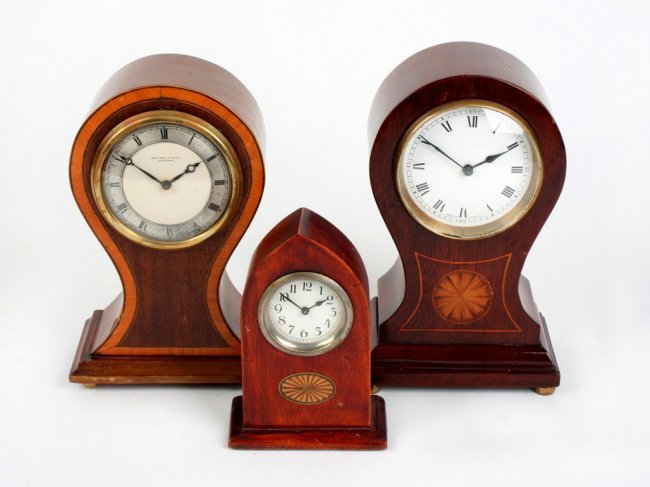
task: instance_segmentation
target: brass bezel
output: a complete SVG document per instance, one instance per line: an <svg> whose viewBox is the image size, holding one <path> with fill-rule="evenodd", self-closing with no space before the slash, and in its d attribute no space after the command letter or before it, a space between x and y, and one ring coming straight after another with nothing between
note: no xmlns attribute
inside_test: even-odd
<svg viewBox="0 0 650 487"><path fill-rule="evenodd" d="M93 160L91 172L93 197L104 219L117 231L130 240L144 246L158 249L173 250L185 248L198 244L218 232L230 219L234 211L233 202L238 201L241 189L241 167L236 152L225 136L217 129L209 123L193 115L177 111L167 110L157 110L141 113L130 117L114 127L101 142ZM212 226L197 235L183 240L170 242L149 238L135 231L124 224L109 208L105 202L101 186L101 180L102 170L110 153L114 148L127 134L147 125L158 123L168 123L180 125L191 129L200 134L217 147L222 152L230 179L231 190L226 209Z"/></svg>
<svg viewBox="0 0 650 487"><path fill-rule="evenodd" d="M270 344L275 348L288 354L300 356L316 356L324 354L339 346L347 337L351 330L354 318L352 304L348 295L341 285L329 277L319 273L303 271L299 271L282 276L269 285L263 294L258 306L258 321L261 332ZM343 306L345 317L340 330L328 338L318 342L308 344L291 342L279 335L272 325L268 309L268 305L277 289L287 282L294 279L301 279L319 281L331 287L333 291L337 293Z"/></svg>
<svg viewBox="0 0 650 487"><path fill-rule="evenodd" d="M414 122L403 135L398 145L394 162L395 170L394 177L400 199L411 216L421 225L427 229L439 235L453 239L472 240L490 237L506 230L518 222L531 208L540 190L543 177L543 164L537 139L529 124L517 113L497 103L480 99L464 99L443 104L428 111ZM530 142L533 159L530 184L521 199L505 214L500 218L492 222L469 227L462 227L437 221L420 208L413 199L402 176L403 161L401 157L409 140L417 132L430 120L444 113L461 107L465 108L470 107L486 108L500 112L516 121L523 129Z"/></svg>

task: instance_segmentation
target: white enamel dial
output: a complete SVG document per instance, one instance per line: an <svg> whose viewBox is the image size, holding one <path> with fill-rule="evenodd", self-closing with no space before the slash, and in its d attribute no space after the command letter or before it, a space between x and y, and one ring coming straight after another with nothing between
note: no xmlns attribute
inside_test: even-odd
<svg viewBox="0 0 650 487"><path fill-rule="evenodd" d="M231 175L232 157L228 146L218 139L193 117L167 113L167 117L156 114L134 121L132 125L118 134L106 148L102 166L98 179L101 201L109 213L110 221L117 222L126 235L139 241L172 245L192 239L213 228L227 210L233 193L233 179Z"/></svg>
<svg viewBox="0 0 650 487"><path fill-rule="evenodd" d="M352 307L349 297L340 285L325 275L309 272L299 272L286 275L272 283L266 291L260 303L259 314L260 325L263 333L272 345L286 352L301 355L317 355L327 352L342 342L350 330L352 322Z"/></svg>
<svg viewBox="0 0 650 487"><path fill-rule="evenodd" d="M437 233L456 238L480 238L502 231L518 221L528 209L537 192L541 178L541 164L534 138L524 122L512 112L496 104L472 100L444 105L422 117L411 127L402 141L397 163L397 183L402 200L413 217L424 226Z"/></svg>

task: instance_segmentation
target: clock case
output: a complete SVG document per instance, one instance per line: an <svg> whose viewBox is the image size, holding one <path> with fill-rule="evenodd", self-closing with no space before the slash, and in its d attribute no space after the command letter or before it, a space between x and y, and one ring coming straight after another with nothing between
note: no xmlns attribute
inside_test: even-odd
<svg viewBox="0 0 650 487"><path fill-rule="evenodd" d="M185 55L163 54L143 58L129 64L114 74L99 92L88 117L77 134L70 158L70 178L74 197L84 217L116 266L124 291L103 310L95 311L85 325L69 376L70 381L91 386L97 384L187 383L237 383L241 381L239 330L239 306L241 298L225 272L226 263L256 212L262 193L264 179L263 152L265 134L261 114L253 97L240 81L224 69L206 61ZM218 232L196 245L170 250L142 246L119 233L102 217L92 192L92 164L99 145L112 128L134 115L160 110L187 113L203 120L218 129L230 142L239 160L241 181L239 194L233 199L231 216Z"/></svg>
<svg viewBox="0 0 650 487"><path fill-rule="evenodd" d="M398 66L382 83L374 100L369 117L370 175L374 197L399 252L397 262L378 282L379 345L373 350L373 383L377 385L491 387L530 387L542 394L551 394L561 379L545 321L534 302L529 281L520 274L528 252L559 197L565 177L566 157L562 137L548 107L543 89L529 68L512 55L491 46L465 42L454 42L433 47L417 53ZM407 129L426 112L445 103L460 100L485 100L499 104L517 113L529 124L538 143L542 162L542 182L535 200L525 215L505 231L482 239L462 240L443 237L424 228L410 216L400 199L395 183L398 145ZM463 323L451 323L435 310L434 291L444 279L457 279L464 276L472 276L492 286L491 304L480 319Z"/></svg>
<svg viewBox="0 0 650 487"><path fill-rule="evenodd" d="M306 209L300 209L285 218L262 240L253 257L243 295L241 312L242 338L243 395L235 398L232 405L229 446L238 449L327 449L374 450L386 448L386 425L384 400L377 396L371 396L371 375L370 352L373 343L367 273L360 256L350 241L333 225L318 215ZM327 276L337 282L350 298L354 318L349 334L337 347L317 356L295 355L279 350L264 337L258 319L258 307L266 289L280 277L299 271L313 272ZM293 382L294 391L312 398L303 400L291 398L282 391L288 380Z"/></svg>

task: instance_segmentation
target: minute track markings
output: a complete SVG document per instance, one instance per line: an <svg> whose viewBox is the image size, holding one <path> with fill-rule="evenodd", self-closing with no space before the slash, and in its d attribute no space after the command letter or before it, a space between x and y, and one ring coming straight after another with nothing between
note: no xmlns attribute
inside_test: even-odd
<svg viewBox="0 0 650 487"><path fill-rule="evenodd" d="M499 232L501 226L508 227L528 207L536 186L539 163L531 135L524 124L517 116L510 116L508 110L479 104L462 105L454 101L448 110L431 111L431 116L425 115L409 128L401 142L402 151L398 160L399 194L408 211L417 222L433 232L453 238L480 238ZM444 127L436 129L437 124ZM425 149L421 144L430 146Z"/></svg>
<svg viewBox="0 0 650 487"><path fill-rule="evenodd" d="M229 153L222 153L220 140L171 120L161 120L154 123L144 123L123 134L108 151L99 181L102 188L103 201L123 233L130 235L134 232L153 244L182 243L201 235L214 233L231 202L232 186Z"/></svg>

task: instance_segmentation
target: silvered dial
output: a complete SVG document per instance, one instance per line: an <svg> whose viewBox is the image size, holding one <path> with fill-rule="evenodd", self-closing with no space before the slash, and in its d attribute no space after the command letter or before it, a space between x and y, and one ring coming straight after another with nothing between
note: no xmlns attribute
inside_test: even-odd
<svg viewBox="0 0 650 487"><path fill-rule="evenodd" d="M490 235L505 229L517 221L529 207L538 189L541 173L541 165L534 138L524 122L513 113L500 106L484 102L470 101L450 104L427 114L413 125L403 140L399 154L397 175L401 198L409 211L420 223L437 233L458 238L476 238Z"/></svg>
<svg viewBox="0 0 650 487"><path fill-rule="evenodd" d="M232 179L225 147L194 123L183 124L183 117L154 117L121 134L107 150L101 171L100 182L102 200L109 212L127 231L148 241L171 244L186 241L209 230L217 223L227 210L232 193Z"/></svg>

